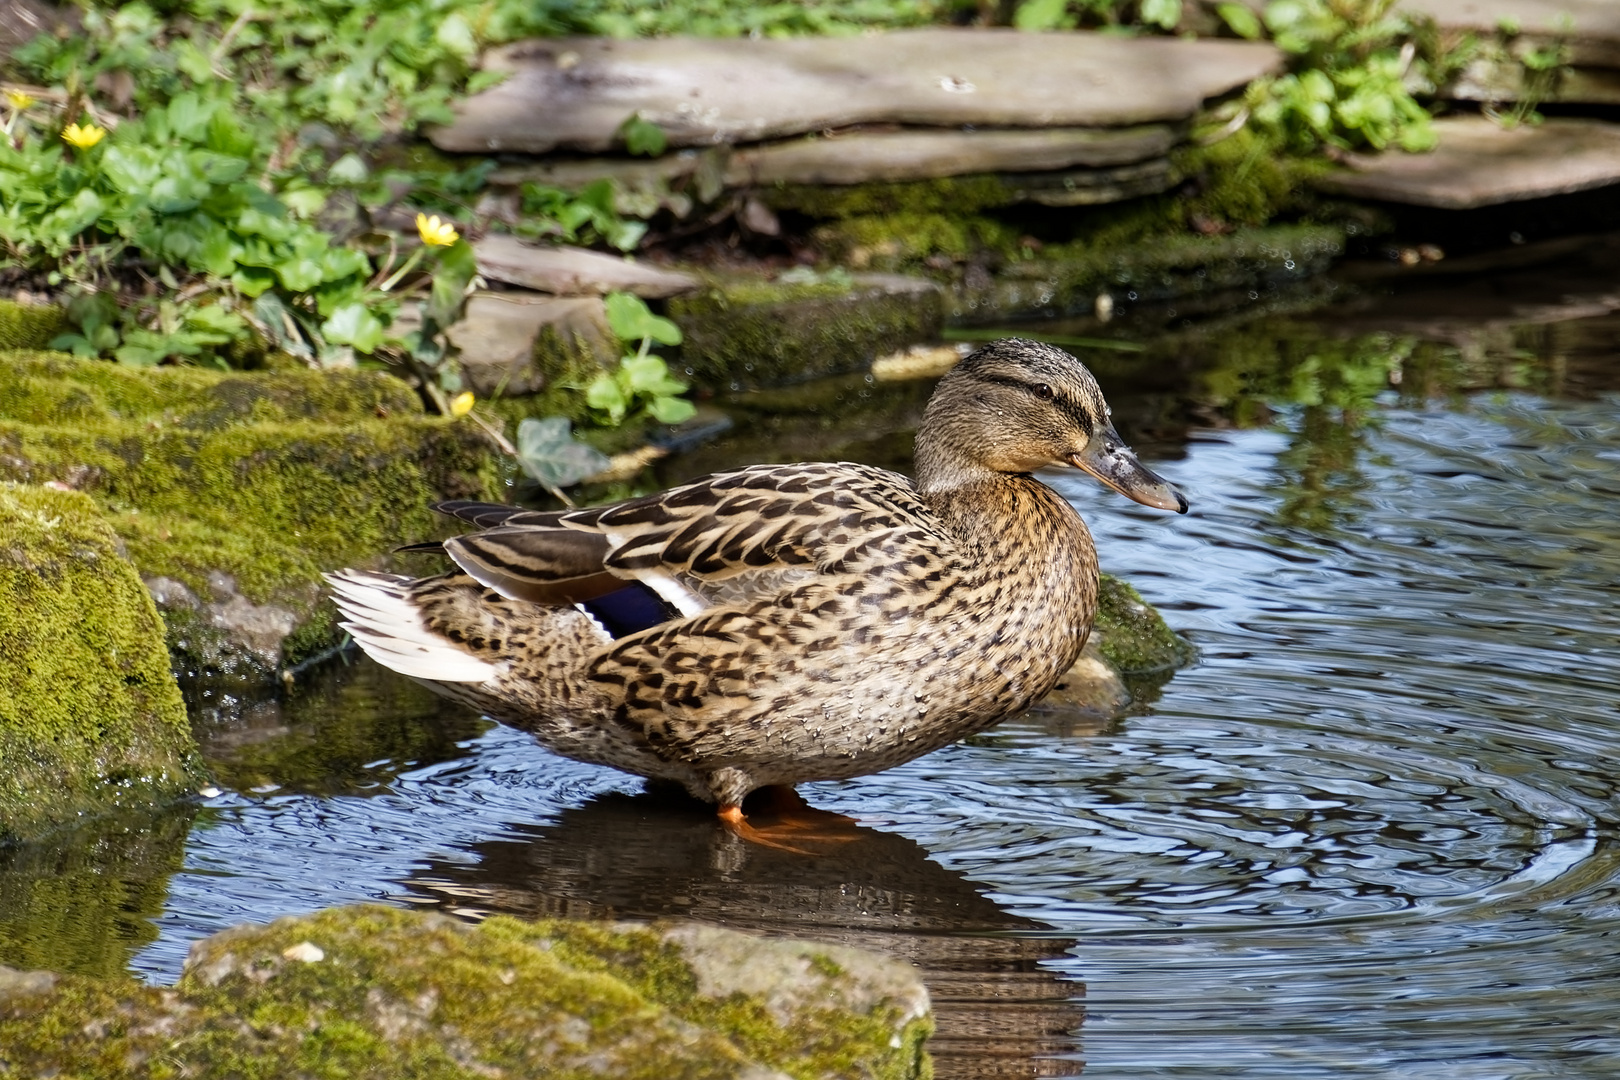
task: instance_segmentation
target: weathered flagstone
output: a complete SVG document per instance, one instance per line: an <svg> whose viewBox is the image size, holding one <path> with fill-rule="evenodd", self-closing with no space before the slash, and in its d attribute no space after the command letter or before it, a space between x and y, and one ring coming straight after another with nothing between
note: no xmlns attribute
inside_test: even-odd
<svg viewBox="0 0 1620 1080"><path fill-rule="evenodd" d="M534 246L507 234L492 234L474 244L480 274L486 279L560 295L598 295L616 291L633 293L644 298L663 298L697 289L701 283L691 275L585 249L562 246Z"/></svg>
<svg viewBox="0 0 1620 1080"><path fill-rule="evenodd" d="M1164 123L1123 129L1061 128L1027 130L858 132L829 138L816 137L738 151L732 155L725 176L727 186L779 183L802 184L853 184L877 181L908 181L978 173L1054 170L1085 166L1100 169L1163 158L1177 142L1176 129Z"/></svg>
<svg viewBox="0 0 1620 1080"><path fill-rule="evenodd" d="M1516 28L1522 36L1538 43L1562 38L1569 44L1572 62L1578 66L1620 67L1620 5L1610 0L1401 0L1400 7L1406 12L1432 17L1442 29L1491 34L1506 24Z"/></svg>
<svg viewBox="0 0 1620 1080"><path fill-rule="evenodd" d="M1354 197L1448 209L1463 209L1569 193L1620 183L1620 126L1587 119L1558 119L1507 129L1484 117L1457 117L1435 122L1440 145L1428 154L1392 154L1352 157L1350 169L1323 177L1317 182L1323 190Z"/></svg>
<svg viewBox="0 0 1620 1080"><path fill-rule="evenodd" d="M1281 56L1271 45L1238 41L1116 37L1085 33L1031 34L1017 31L935 28L851 37L778 39L541 39L517 44L487 55L486 67L512 73L505 82L459 104L455 121L430 132L434 143L448 152L546 152L558 147L600 152L622 144L619 128L632 113L659 126L674 147L750 142L871 122L953 127L1112 127L1184 120L1208 98L1227 93L1277 68Z"/></svg>
<svg viewBox="0 0 1620 1080"><path fill-rule="evenodd" d="M615 364L619 356L618 344L607 324L604 302L598 297L556 297L523 292L497 293L478 293L468 300L462 320L448 329L447 336L459 353L460 364L468 386L481 397L530 394L547 389L562 370L578 373Z"/></svg>
<svg viewBox="0 0 1620 1080"><path fill-rule="evenodd" d="M1454 100L1488 102L1512 102L1530 100L1539 103L1620 104L1620 69L1593 67L1568 68L1545 81L1527 85L1527 77L1534 81L1539 77L1515 61L1496 61L1485 59L1469 64L1458 77L1445 87L1444 96Z"/></svg>

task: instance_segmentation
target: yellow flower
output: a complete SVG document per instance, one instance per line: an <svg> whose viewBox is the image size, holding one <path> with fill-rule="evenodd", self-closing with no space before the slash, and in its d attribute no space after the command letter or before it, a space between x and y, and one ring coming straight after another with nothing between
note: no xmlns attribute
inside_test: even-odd
<svg viewBox="0 0 1620 1080"><path fill-rule="evenodd" d="M436 215L431 217L420 213L416 217L416 222L422 241L429 246L446 247L454 244L460 238L452 223L444 222Z"/></svg>
<svg viewBox="0 0 1620 1080"><path fill-rule="evenodd" d="M8 102L18 111L26 110L36 103L37 99L27 93L16 90L6 90L5 95Z"/></svg>
<svg viewBox="0 0 1620 1080"><path fill-rule="evenodd" d="M450 402L450 416L459 418L470 412L475 402L474 392L468 391L460 394Z"/></svg>
<svg viewBox="0 0 1620 1080"><path fill-rule="evenodd" d="M61 136L64 140L77 149L82 150L87 150L100 142L106 136L106 130L93 124L82 126L76 123L71 123L63 130Z"/></svg>

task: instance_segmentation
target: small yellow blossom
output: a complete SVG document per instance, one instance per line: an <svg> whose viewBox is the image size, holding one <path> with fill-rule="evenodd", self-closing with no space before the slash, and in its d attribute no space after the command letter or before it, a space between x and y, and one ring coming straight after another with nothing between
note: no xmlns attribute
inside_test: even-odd
<svg viewBox="0 0 1620 1080"><path fill-rule="evenodd" d="M429 246L446 247L452 245L460 238L452 223L444 222L436 215L431 217L420 213L416 217L416 222L422 241Z"/></svg>
<svg viewBox="0 0 1620 1080"><path fill-rule="evenodd" d="M66 126L61 135L64 140L77 149L82 150L87 150L99 143L106 136L106 130L93 124L81 126L75 122Z"/></svg>
<svg viewBox="0 0 1620 1080"><path fill-rule="evenodd" d="M449 407L451 416L459 418L470 412L475 402L474 392L468 391L460 394L452 400Z"/></svg>
<svg viewBox="0 0 1620 1080"><path fill-rule="evenodd" d="M17 90L6 90L5 95L7 100L16 111L24 111L36 104L37 99L25 92Z"/></svg>

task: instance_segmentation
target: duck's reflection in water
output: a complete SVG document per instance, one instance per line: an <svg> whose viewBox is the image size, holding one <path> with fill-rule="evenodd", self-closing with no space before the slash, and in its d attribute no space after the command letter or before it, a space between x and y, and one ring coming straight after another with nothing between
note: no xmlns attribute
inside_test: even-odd
<svg viewBox="0 0 1620 1080"><path fill-rule="evenodd" d="M1064 954L1071 941L1021 936L1047 927L1003 912L965 880L928 858L926 850L905 837L853 825L838 841L814 844L817 854L807 855L748 844L719 827L712 808L660 791L638 795L605 795L564 813L550 826L513 826L510 837L480 843L470 852L477 861L434 860L406 885L448 909L469 913L632 919L679 918L862 947L906 959L920 968L934 1003L938 1031L928 1045L940 1078L1077 1075L1083 984L1061 981L1040 962Z"/></svg>

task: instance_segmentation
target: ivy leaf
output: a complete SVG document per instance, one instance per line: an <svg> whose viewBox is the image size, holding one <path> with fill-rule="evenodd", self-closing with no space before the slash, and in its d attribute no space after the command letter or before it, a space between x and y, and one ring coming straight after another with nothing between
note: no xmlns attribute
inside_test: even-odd
<svg viewBox="0 0 1620 1080"><path fill-rule="evenodd" d="M1067 14L1067 0L1025 0L1017 6L1013 20L1014 26L1021 30L1032 31L1042 31L1058 29L1072 24L1072 20Z"/></svg>
<svg viewBox="0 0 1620 1080"><path fill-rule="evenodd" d="M1144 22L1169 30L1174 29L1181 19L1182 9L1181 0L1141 0L1140 15Z"/></svg>
<svg viewBox="0 0 1620 1080"><path fill-rule="evenodd" d="M661 423L670 425L682 423L692 418L696 413L695 404L683 398L670 396L662 396L653 399L649 405L649 410L653 417Z"/></svg>
<svg viewBox="0 0 1620 1080"><path fill-rule="evenodd" d="M362 303L354 302L339 307L322 325L321 332L327 341L335 344L352 346L361 353L373 353L381 344L385 334L385 329L381 321Z"/></svg>
<svg viewBox="0 0 1620 1080"><path fill-rule="evenodd" d="M1215 11L1231 30L1239 36L1248 40L1258 40L1263 36L1264 30L1260 20L1253 10L1241 3L1227 2L1216 5Z"/></svg>
<svg viewBox="0 0 1620 1080"><path fill-rule="evenodd" d="M518 462L526 473L541 483L556 488L567 487L607 468L610 460L598 451L572 438L570 420L556 416L542 419L526 418L519 426L517 433Z"/></svg>
<svg viewBox="0 0 1620 1080"><path fill-rule="evenodd" d="M630 343L646 338L663 345L673 346L681 344L682 336L678 326L670 320L654 315L640 298L631 293L615 292L607 294L604 299L609 327L620 341Z"/></svg>
<svg viewBox="0 0 1620 1080"><path fill-rule="evenodd" d="M611 424L616 425L622 422L628 410L629 398L624 389L612 374L602 373L586 387L586 402L590 407L606 412L609 416Z"/></svg>
<svg viewBox="0 0 1620 1080"><path fill-rule="evenodd" d="M659 156L667 147L667 137L659 126L642 118L637 112L632 112L619 127L616 132L623 140L629 153L634 155Z"/></svg>

